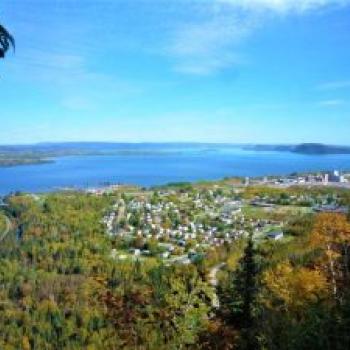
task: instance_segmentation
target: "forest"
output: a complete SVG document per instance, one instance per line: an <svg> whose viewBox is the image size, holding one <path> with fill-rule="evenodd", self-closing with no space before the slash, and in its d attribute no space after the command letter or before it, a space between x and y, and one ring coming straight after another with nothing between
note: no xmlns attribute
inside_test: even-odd
<svg viewBox="0 0 350 350"><path fill-rule="evenodd" d="M0 244L0 349L8 350L53 349L224 349L289 349L350 349L350 220L345 214L327 213L294 215L287 220L285 230L291 237L280 241L255 241L252 234L211 250L203 257L190 264L167 264L158 257L116 259L110 252L121 244L118 237L107 235L101 219L113 203L126 195L115 192L98 196L93 194L69 192L38 195L15 194L6 198L1 214L11 219L13 230ZM217 285L211 284L208 275L211 267L219 262L223 265L217 275ZM243 195L248 197L264 189L250 189Z"/></svg>

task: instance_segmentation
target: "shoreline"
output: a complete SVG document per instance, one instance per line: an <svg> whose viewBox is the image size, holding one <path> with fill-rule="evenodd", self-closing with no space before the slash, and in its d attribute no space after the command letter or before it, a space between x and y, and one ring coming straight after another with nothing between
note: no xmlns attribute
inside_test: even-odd
<svg viewBox="0 0 350 350"><path fill-rule="evenodd" d="M214 179L174 182L170 182L163 184L145 186L134 183L115 183L106 181L96 185L90 186L54 186L51 189L26 191L22 190L16 190L3 194L0 193L0 197L4 197L18 192L28 194L43 194L59 192L82 192L96 194L101 194L110 192L116 189L129 187L150 190L175 189L183 187L206 185L215 185L215 183L232 183L232 186L238 188L263 186L280 189L295 187L299 187L310 188L314 187L335 188L339 189L350 190L350 172L346 171L342 172L347 174L345 182L334 182L330 181L326 183L318 181L297 182L297 179L301 177L316 176L330 172L325 170L318 172L310 172L296 173L285 175L274 175L251 177L237 176L225 177L218 179Z"/></svg>

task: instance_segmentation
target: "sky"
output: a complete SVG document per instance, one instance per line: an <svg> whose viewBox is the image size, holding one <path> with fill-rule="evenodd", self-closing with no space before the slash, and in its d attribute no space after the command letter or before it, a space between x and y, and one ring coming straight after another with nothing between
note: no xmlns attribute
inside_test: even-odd
<svg viewBox="0 0 350 350"><path fill-rule="evenodd" d="M31 143L52 141L179 142L267 143L287 143L320 142L332 144L350 144L350 0L86 0L0 0L0 21L16 38L16 50L0 61L0 144Z"/></svg>

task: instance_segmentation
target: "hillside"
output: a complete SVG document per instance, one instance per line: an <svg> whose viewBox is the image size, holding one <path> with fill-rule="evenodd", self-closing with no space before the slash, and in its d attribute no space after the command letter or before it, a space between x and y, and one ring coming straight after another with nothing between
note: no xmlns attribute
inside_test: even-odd
<svg viewBox="0 0 350 350"><path fill-rule="evenodd" d="M260 151L283 152L289 152L301 154L319 155L336 154L350 154L350 146L333 145L329 145L318 143L302 143L304 144L292 145L257 145L245 146L244 149L249 150Z"/></svg>

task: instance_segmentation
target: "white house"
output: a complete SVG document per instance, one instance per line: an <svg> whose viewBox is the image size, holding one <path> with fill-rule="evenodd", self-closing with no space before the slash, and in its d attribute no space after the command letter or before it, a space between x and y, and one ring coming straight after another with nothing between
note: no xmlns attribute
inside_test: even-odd
<svg viewBox="0 0 350 350"><path fill-rule="evenodd" d="M274 240L278 240L282 239L284 235L282 231L272 231L267 234L267 238Z"/></svg>

